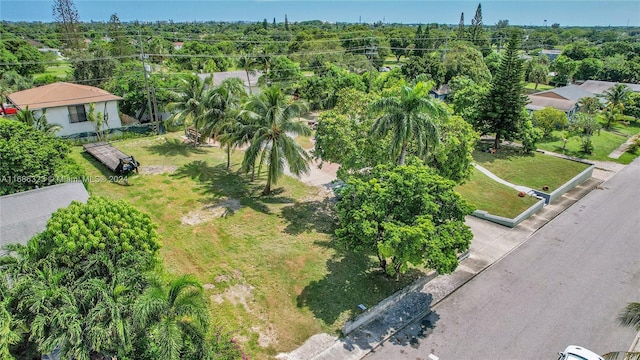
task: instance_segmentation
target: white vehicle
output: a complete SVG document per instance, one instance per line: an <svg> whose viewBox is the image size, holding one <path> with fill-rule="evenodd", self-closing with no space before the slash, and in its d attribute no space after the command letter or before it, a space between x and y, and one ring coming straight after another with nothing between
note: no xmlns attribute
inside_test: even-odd
<svg viewBox="0 0 640 360"><path fill-rule="evenodd" d="M570 345L562 352L558 352L559 356L558 360L605 360L601 356L589 350L579 346Z"/></svg>

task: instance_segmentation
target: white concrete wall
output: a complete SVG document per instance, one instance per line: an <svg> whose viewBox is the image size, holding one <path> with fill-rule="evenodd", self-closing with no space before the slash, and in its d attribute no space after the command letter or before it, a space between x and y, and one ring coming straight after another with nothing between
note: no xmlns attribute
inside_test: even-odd
<svg viewBox="0 0 640 360"><path fill-rule="evenodd" d="M95 132L95 125L89 121L76 123L70 123L68 106L63 106L46 109L46 115L48 123L62 125L62 129L55 134L58 136L66 136L80 133L91 132ZM113 129L123 127L119 115L117 101L108 101L106 108L106 112L108 115L108 126L104 126L105 129L109 128ZM95 112L105 112L105 102L97 102L95 105ZM89 104L85 104L85 110L87 114L89 111ZM38 116L42 114L42 110L36 110L36 115Z"/></svg>

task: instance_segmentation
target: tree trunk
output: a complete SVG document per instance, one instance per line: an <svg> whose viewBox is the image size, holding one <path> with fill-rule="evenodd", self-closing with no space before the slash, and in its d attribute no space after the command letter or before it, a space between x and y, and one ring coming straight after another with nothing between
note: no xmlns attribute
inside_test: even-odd
<svg viewBox="0 0 640 360"><path fill-rule="evenodd" d="M245 69L246 74L248 82L249 90L250 95L252 95L252 91L251 84L250 80L249 73L248 69Z"/></svg>
<svg viewBox="0 0 640 360"><path fill-rule="evenodd" d="M377 255L379 262L379 264L384 273L388 276L388 274L386 270L387 266L387 262L385 258L381 257L379 253Z"/></svg>
<svg viewBox="0 0 640 360"><path fill-rule="evenodd" d="M269 170L267 177L267 182L265 187L262 193L264 195L269 195L271 191L271 173Z"/></svg>
<svg viewBox="0 0 640 360"><path fill-rule="evenodd" d="M230 158L231 146L229 143L227 146L227 163L226 170L229 171L230 169Z"/></svg>
<svg viewBox="0 0 640 360"><path fill-rule="evenodd" d="M406 150L407 144L405 143L402 145L401 152L399 160L399 165L403 165L405 164Z"/></svg>
<svg viewBox="0 0 640 360"><path fill-rule="evenodd" d="M250 180L252 183L255 179L255 163L252 167L251 179Z"/></svg>
<svg viewBox="0 0 640 360"><path fill-rule="evenodd" d="M537 88L539 84L536 80L535 86L534 89L535 90L537 90Z"/></svg>
<svg viewBox="0 0 640 360"><path fill-rule="evenodd" d="M494 145L494 149L497 150L499 146L500 142L500 136L499 132L497 132L495 138Z"/></svg>

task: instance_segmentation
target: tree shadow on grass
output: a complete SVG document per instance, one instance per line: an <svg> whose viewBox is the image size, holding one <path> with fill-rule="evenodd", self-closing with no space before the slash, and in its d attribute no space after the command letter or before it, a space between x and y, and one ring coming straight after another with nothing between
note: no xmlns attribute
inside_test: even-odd
<svg viewBox="0 0 640 360"><path fill-rule="evenodd" d="M336 222L334 209L335 203L331 198L326 198L320 201L316 201L298 202L282 209L282 215L289 223L284 231L288 234L292 235L296 235L314 230L319 233L333 234Z"/></svg>
<svg viewBox="0 0 640 360"><path fill-rule="evenodd" d="M165 142L148 146L145 148L150 152L154 154L165 156L180 156L187 157L193 154L204 154L205 150L199 147L195 147L190 143L183 142L179 139L165 139Z"/></svg>
<svg viewBox="0 0 640 360"><path fill-rule="evenodd" d="M201 201L205 205L209 205L218 201L220 198L225 197L236 199L240 201L241 205L246 206L263 213L269 213L271 212L267 204L276 203L293 203L295 199L281 196L277 196L283 191L276 191L268 196L259 196L263 186L258 183L252 183L242 174L226 170L225 164L210 166L206 161L200 160L196 160L184 165L179 168L170 176L178 178L190 178L201 184L201 193L208 196Z"/></svg>
<svg viewBox="0 0 640 360"><path fill-rule="evenodd" d="M304 288L297 298L297 307L307 307L315 316L323 321L337 332L341 332L343 323L353 318L362 312L357 305L362 304L369 308L375 305L395 292L409 284L424 274L417 270L412 270L400 277L399 282L394 278L389 278L376 268L377 264L369 254L338 250L335 256L327 261L327 274L324 278L312 282ZM335 240L320 243L318 244L335 249Z"/></svg>

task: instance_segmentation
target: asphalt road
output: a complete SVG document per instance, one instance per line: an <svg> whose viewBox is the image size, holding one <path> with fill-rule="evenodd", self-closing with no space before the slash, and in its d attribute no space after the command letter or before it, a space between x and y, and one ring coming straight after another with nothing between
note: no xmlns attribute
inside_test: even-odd
<svg viewBox="0 0 640 360"><path fill-rule="evenodd" d="M640 301L640 158L602 185L603 189L596 189L550 222L518 248L435 306L427 318L412 324L376 349L366 359L452 360L485 359L557 359L557 353L570 344L583 346L600 354L616 350L627 350L636 333L633 329L619 327L616 322L617 313L629 302Z"/></svg>

